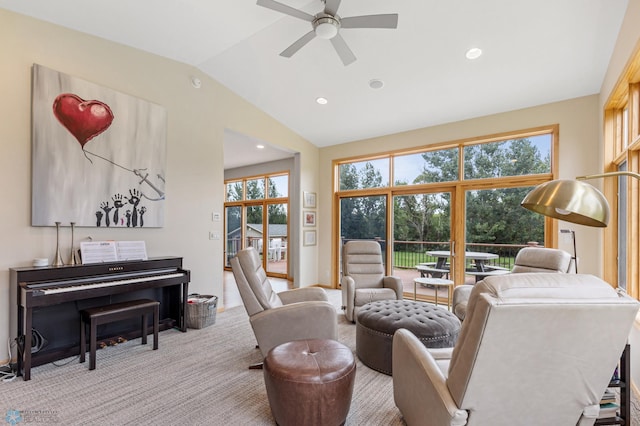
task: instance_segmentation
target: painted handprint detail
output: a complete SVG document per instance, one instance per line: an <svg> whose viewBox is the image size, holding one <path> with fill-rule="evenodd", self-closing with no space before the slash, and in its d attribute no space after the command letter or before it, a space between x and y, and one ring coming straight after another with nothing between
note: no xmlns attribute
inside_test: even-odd
<svg viewBox="0 0 640 426"><path fill-rule="evenodd" d="M141 192L135 189L130 189L129 191L130 197L127 198L130 205L132 205L131 224L132 227L136 227L138 224L138 205L141 200Z"/></svg>
<svg viewBox="0 0 640 426"><path fill-rule="evenodd" d="M119 210L124 206L124 202L123 200L124 198L122 194L115 194L112 198L114 206L113 221L114 225L118 226L119 220Z"/></svg>
<svg viewBox="0 0 640 426"><path fill-rule="evenodd" d="M144 223L143 216L147 209L143 206L141 206L139 210L140 214L140 227L143 227L144 225Z"/></svg>
<svg viewBox="0 0 640 426"><path fill-rule="evenodd" d="M106 201L100 204L100 210L101 208L104 212L105 222L106 227L109 227L110 225L109 213L113 208L114 207L110 207L109 203L110 202Z"/></svg>

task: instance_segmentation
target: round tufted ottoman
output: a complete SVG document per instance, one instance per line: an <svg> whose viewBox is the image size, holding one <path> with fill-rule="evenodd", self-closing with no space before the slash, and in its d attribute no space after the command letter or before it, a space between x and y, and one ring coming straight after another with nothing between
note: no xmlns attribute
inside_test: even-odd
<svg viewBox="0 0 640 426"><path fill-rule="evenodd" d="M350 408L356 369L356 362L350 349L335 340L323 339L309 339L289 342L277 346L271 349L264 360L263 367L266 389L271 410L277 424L281 426L296 425L318 425L335 426L344 424Z"/></svg>
<svg viewBox="0 0 640 426"><path fill-rule="evenodd" d="M426 303L404 300L385 300L366 304L358 311L356 326L356 353L359 359L370 368L389 375L392 375L392 342L395 331L401 328L407 329L415 334L426 347L433 348L453 347L460 331L461 323L457 317L446 309Z"/></svg>

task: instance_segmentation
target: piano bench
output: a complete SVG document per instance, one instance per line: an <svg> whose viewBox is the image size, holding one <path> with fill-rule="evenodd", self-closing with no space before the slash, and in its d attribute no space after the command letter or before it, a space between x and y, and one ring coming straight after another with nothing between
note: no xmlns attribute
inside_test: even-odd
<svg viewBox="0 0 640 426"><path fill-rule="evenodd" d="M109 323L138 316L142 316L142 344L147 344L147 329L148 315L153 314L153 329L154 339L153 350L158 350L159 312L159 302L154 300L146 299L139 299L92 308L81 311L80 358L81 363L85 362L86 340L86 326L89 325L90 329L89 333L90 355L89 370L94 370L96 366L97 326L103 324Z"/></svg>

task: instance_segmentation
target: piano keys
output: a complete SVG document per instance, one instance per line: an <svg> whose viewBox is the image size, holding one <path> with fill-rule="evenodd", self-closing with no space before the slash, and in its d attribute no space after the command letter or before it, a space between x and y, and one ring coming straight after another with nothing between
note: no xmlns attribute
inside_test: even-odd
<svg viewBox="0 0 640 426"><path fill-rule="evenodd" d="M80 290L84 291L106 287L112 287L117 285L136 284L143 282L157 280L159 276L147 276L127 279L88 284L66 285L62 285L56 284L56 286L52 288L46 287L38 291L36 287L30 286L29 288L35 290L34 294L49 295L60 293L65 293ZM181 278L185 275L181 273L168 273L161 276L162 279Z"/></svg>
<svg viewBox="0 0 640 426"><path fill-rule="evenodd" d="M96 306L139 298L148 298L160 301L160 329L176 328L186 333L186 313L190 272L182 268L182 258L169 257L137 261L112 262L99 264L50 267L10 268L11 313L12 329L16 331L23 348L32 348L32 328L48 342L45 346L33 354L31 350L21 350L18 356L18 373L22 375L24 380L29 380L31 367L79 354L79 311ZM140 337L139 320L105 325L99 333L99 340L113 338L117 336L129 338Z"/></svg>

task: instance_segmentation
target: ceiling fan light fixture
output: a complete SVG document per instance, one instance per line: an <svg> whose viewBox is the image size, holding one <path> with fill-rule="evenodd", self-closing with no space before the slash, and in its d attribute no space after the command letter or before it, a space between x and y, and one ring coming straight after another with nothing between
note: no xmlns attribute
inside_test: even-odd
<svg viewBox="0 0 640 426"><path fill-rule="evenodd" d="M318 103L320 105L325 105L329 102L328 101L326 98L322 97L318 97L317 99L316 97L316 103Z"/></svg>
<svg viewBox="0 0 640 426"><path fill-rule="evenodd" d="M324 11L313 15L275 0L257 0L257 5L312 23L312 29L301 37L279 54L283 57L290 58L303 47L315 38L330 40L343 65L347 66L355 61L356 57L340 34L340 28L381 28L396 29L398 24L398 14L385 14L354 16L342 18L337 14L341 0L321 0L325 3Z"/></svg>
<svg viewBox="0 0 640 426"><path fill-rule="evenodd" d="M314 21L314 30L317 37L324 39L331 39L337 35L339 30L339 21L333 17L327 16L322 17L318 18Z"/></svg>

